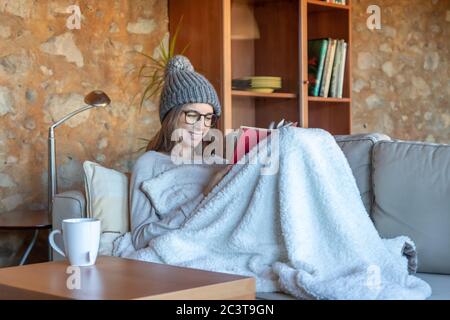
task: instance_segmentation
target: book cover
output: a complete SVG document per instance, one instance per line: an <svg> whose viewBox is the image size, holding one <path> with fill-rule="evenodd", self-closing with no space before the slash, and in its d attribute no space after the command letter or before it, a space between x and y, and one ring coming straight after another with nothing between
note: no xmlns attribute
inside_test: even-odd
<svg viewBox="0 0 450 320"><path fill-rule="evenodd" d="M333 39L330 46L329 55L327 54L326 70L325 72L326 76L323 80L324 84L321 89L321 96L324 97L328 97L329 95L329 90L331 81L331 77L334 60L336 48L336 43L338 42L334 39Z"/></svg>
<svg viewBox="0 0 450 320"><path fill-rule="evenodd" d="M322 77L325 59L328 46L328 39L317 39L315 40L308 40L308 76L309 86L308 91L310 96L318 96L320 92L320 85Z"/></svg>
<svg viewBox="0 0 450 320"><path fill-rule="evenodd" d="M328 42L327 50L325 58L323 72L322 74L322 78L320 84L319 96L323 96L324 94L326 82L327 73L329 68L329 59L331 51L332 41L332 40L330 37L327 42Z"/></svg>
<svg viewBox="0 0 450 320"><path fill-rule="evenodd" d="M284 127L292 126L295 127L299 126L297 122L288 122L283 119L275 127L271 125L269 128L263 128L244 126L240 127L241 132L239 136L235 145L234 153L232 163L233 164L237 163L240 159L250 152L259 142L269 137L272 131Z"/></svg>
<svg viewBox="0 0 450 320"><path fill-rule="evenodd" d="M344 41L342 44L341 60L340 67L339 75L338 88L338 92L337 97L339 98L343 98L343 90L344 78L346 61L347 53L347 43Z"/></svg>
<svg viewBox="0 0 450 320"><path fill-rule="evenodd" d="M330 92L329 96L332 97L337 97L338 86L339 76L340 67L342 50L342 40L338 40L337 43L336 51L333 66L331 80L330 88Z"/></svg>
<svg viewBox="0 0 450 320"><path fill-rule="evenodd" d="M256 145L263 139L268 137L271 133L271 129L259 128L248 127L240 126L241 133L238 138L235 147L234 152L233 159L232 163L235 164L243 157Z"/></svg>

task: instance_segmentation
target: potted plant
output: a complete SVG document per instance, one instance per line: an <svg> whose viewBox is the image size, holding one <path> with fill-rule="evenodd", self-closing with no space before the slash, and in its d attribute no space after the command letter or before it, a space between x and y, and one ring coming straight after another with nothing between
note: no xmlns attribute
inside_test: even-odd
<svg viewBox="0 0 450 320"><path fill-rule="evenodd" d="M164 77L166 66L170 59L177 54L183 54L188 49L189 45L188 43L180 53L175 53L176 43L182 20L182 16L171 39L167 48L163 40L159 46L159 57L155 58L147 54L141 52L137 52L148 59L148 62L144 63L140 68L138 74L138 79L144 79L144 88L139 105L139 112L141 110L145 101L159 95L164 84ZM145 138L137 138L148 145L149 139ZM136 153L146 149L146 145L138 149Z"/></svg>
<svg viewBox="0 0 450 320"><path fill-rule="evenodd" d="M153 58L152 56L139 52L142 55L148 59L149 61L141 66L138 75L140 79L144 78L146 82L139 106L141 111L143 105L146 100L159 95L164 83L164 74L167 63L175 54L183 54L188 48L190 44L186 45L180 53L175 53L176 43L182 19L181 17L174 34L171 38L168 49L162 40L159 46L159 58Z"/></svg>

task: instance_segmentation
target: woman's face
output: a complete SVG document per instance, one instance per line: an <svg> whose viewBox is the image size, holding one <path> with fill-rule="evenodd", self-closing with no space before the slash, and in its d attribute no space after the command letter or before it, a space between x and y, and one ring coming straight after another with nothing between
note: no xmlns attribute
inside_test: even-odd
<svg viewBox="0 0 450 320"><path fill-rule="evenodd" d="M213 109L211 105L203 103L194 103L190 104L187 104L182 107L181 113L178 119L177 128L181 128L186 130L190 134L191 142L187 141L183 141L186 147L195 147L202 142L203 137L207 134L210 128L209 126L205 125L205 119L208 125L212 115L214 117ZM198 121L199 114L202 115Z"/></svg>

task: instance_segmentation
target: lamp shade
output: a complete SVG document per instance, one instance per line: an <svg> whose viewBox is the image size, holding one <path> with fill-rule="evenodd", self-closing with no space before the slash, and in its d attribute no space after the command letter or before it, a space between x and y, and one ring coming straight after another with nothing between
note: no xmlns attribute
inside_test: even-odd
<svg viewBox="0 0 450 320"><path fill-rule="evenodd" d="M99 90L94 90L85 96L84 101L87 105L91 105L97 107L104 107L110 104L111 100L110 99L103 91Z"/></svg>
<svg viewBox="0 0 450 320"><path fill-rule="evenodd" d="M254 15L253 7L249 4L248 0L233 0L231 6L231 39L236 40L251 40L260 38L260 33L258 25Z"/></svg>

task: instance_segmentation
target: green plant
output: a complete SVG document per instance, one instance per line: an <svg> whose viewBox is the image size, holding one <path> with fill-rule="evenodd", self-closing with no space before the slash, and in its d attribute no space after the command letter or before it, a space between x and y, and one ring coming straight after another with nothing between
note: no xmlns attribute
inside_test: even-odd
<svg viewBox="0 0 450 320"><path fill-rule="evenodd" d="M160 92L164 84L164 77L166 65L173 56L176 55L175 51L177 39L183 17L182 16L171 39L168 48L166 48L162 40L159 46L159 58L153 58L152 56L139 52L142 55L150 60L149 62L142 65L137 76L141 79L143 78L148 81L145 86L139 105L141 110L145 100L149 99L160 94ZM188 49L189 45L188 43L179 54L183 54Z"/></svg>

